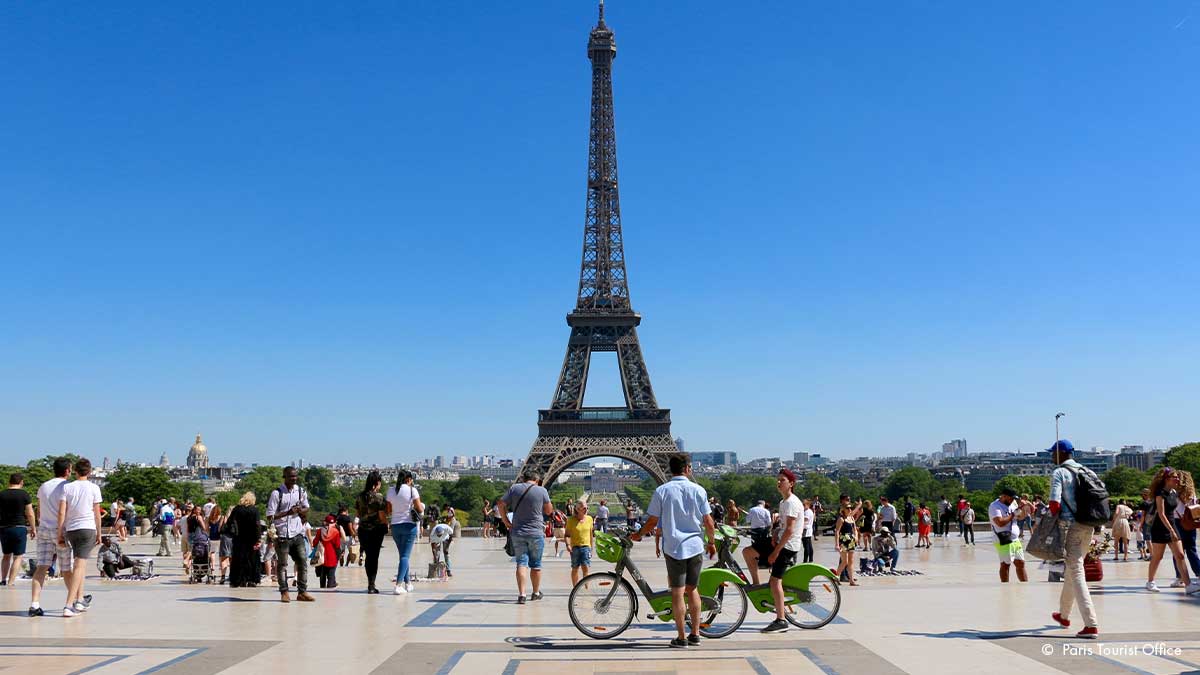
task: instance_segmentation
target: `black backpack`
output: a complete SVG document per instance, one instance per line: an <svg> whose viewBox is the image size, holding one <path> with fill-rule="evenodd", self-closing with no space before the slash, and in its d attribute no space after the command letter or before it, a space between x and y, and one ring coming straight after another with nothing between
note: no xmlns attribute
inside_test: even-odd
<svg viewBox="0 0 1200 675"><path fill-rule="evenodd" d="M1064 466L1075 478L1075 487L1076 509L1073 513L1076 522L1094 527L1106 524L1111 520L1111 509L1108 491L1100 477L1093 471L1084 467L1077 468Z"/></svg>

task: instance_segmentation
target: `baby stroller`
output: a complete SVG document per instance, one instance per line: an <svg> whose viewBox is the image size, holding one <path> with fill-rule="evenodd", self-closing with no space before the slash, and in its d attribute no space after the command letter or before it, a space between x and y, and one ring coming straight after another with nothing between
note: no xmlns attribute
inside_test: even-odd
<svg viewBox="0 0 1200 675"><path fill-rule="evenodd" d="M196 539L191 545L191 552L192 558L188 578L188 583L204 583L213 584L214 580L210 552L210 542L206 537Z"/></svg>

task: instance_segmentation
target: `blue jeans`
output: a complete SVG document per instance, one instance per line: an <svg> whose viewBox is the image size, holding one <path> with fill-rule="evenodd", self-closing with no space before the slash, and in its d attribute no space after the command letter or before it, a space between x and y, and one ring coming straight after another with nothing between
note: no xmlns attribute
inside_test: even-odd
<svg viewBox="0 0 1200 675"><path fill-rule="evenodd" d="M409 582L409 571L411 554L417 534L417 526L413 523L400 523L391 525L391 533L399 554L400 558L396 584Z"/></svg>
<svg viewBox="0 0 1200 675"><path fill-rule="evenodd" d="M1173 522L1175 529L1179 536L1187 560L1192 572L1191 578L1194 580L1200 577L1200 557L1197 552L1197 537L1196 530L1187 530L1181 526L1181 522L1179 518L1174 518ZM1176 564L1176 574L1177 578L1181 578L1179 571Z"/></svg>

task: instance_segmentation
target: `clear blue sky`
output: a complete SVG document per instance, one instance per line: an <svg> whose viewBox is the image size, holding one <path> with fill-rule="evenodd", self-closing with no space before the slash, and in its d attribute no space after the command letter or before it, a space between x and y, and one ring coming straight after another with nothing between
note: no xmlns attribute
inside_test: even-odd
<svg viewBox="0 0 1200 675"><path fill-rule="evenodd" d="M563 357L580 258L590 78L585 46L596 8L588 0L536 2L284 2L173 4L7 3L0 18L0 462L61 450L138 460L182 459L194 433L202 430L215 461L398 461L435 454L524 455L536 434L536 409L548 405ZM809 450L835 456L932 451L951 438L966 437L974 449L1041 449L1053 442L1053 413L1066 410L1065 434L1081 446L1197 441L1200 404L1200 124L1200 4L1195 2L931 3L676 3L611 0L607 13L619 45L615 80L621 189L631 292L656 393L691 449L735 449L749 456ZM616 400L615 361L595 363L588 404Z"/></svg>

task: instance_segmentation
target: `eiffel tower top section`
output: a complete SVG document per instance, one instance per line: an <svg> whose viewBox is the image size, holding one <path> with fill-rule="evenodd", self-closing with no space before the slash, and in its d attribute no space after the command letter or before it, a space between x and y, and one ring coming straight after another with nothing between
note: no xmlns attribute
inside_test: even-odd
<svg viewBox="0 0 1200 675"><path fill-rule="evenodd" d="M588 44L588 57L592 64L592 88L584 239L580 281L576 309L567 319L572 326L616 321L637 325L637 317L631 307L624 255L619 201L612 79L612 66L616 53L615 35L604 22L604 2L600 0L598 24L591 31Z"/></svg>

